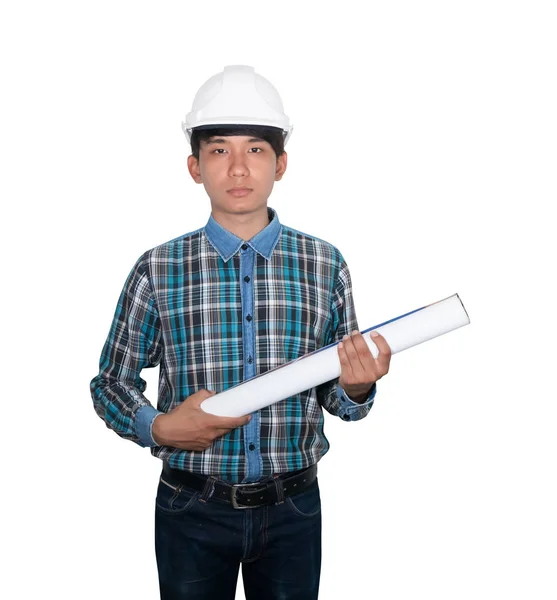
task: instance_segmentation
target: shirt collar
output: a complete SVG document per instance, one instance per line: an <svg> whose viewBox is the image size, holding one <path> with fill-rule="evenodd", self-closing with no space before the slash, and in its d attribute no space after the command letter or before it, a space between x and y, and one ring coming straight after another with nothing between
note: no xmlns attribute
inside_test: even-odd
<svg viewBox="0 0 557 600"><path fill-rule="evenodd" d="M249 241L245 241L223 227L211 215L205 227L205 232L209 241L221 257L226 262L237 252L245 242L250 246L258 253L268 260L270 260L272 252L280 236L281 228L277 213L274 209L267 207L268 216L270 221L267 225L253 237Z"/></svg>

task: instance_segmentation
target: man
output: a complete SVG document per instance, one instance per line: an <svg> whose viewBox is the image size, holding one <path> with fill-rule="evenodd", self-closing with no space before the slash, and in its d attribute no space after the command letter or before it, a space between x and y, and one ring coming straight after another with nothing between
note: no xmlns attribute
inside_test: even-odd
<svg viewBox="0 0 557 600"><path fill-rule="evenodd" d="M380 354L375 360L357 327L348 268L339 250L329 243L280 224L277 213L267 205L275 181L282 179L288 163L284 146L292 130L276 89L250 67L232 65L208 80L199 91L183 126L193 149L187 165L194 182L203 184L211 203L211 215L206 226L149 250L140 257L126 280L100 361L100 371L90 384L96 412L117 434L147 447L164 462L156 496L155 545L162 600L234 598L240 562L247 600L317 599L321 564L321 514L316 464L330 447L323 431L323 409L348 421L366 417L374 401L377 380L389 371L390 350L382 336L373 337ZM203 399L338 340L341 377L240 418L219 417L203 412ZM158 410L145 397L141 369L160 365Z"/></svg>

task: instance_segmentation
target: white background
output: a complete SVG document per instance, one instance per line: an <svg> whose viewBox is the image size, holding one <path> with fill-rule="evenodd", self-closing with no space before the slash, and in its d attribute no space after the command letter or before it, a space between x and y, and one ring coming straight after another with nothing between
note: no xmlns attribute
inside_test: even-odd
<svg viewBox="0 0 557 600"><path fill-rule="evenodd" d="M435 1L362 3L354 2L96 2L5 2L0 12L3 359L2 545L6 551L0 590L4 598L158 598L154 544L154 495L161 464L147 450L119 438L94 414L89 388L123 283L136 259L147 249L205 225L210 209L208 197L186 172L189 147L179 125L200 85L227 64L250 64L278 88L295 129L287 146L290 167L268 201L283 223L332 242L344 253L351 270L361 329L459 292L471 318L471 325L394 357L369 418L352 424L327 416L326 430L332 449L319 465L324 524L321 599L553 599L557 597L555 293L556 110L556 23L550 2ZM156 404L156 371L147 373L147 397Z"/></svg>

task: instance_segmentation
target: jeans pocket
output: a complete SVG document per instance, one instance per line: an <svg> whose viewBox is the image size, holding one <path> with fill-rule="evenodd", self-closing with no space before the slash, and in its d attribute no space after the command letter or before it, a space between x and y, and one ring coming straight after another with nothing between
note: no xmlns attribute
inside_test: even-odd
<svg viewBox="0 0 557 600"><path fill-rule="evenodd" d="M198 491L173 482L168 481L166 477L160 476L156 497L156 508L166 513L173 514L182 514L192 508L201 495Z"/></svg>
<svg viewBox="0 0 557 600"><path fill-rule="evenodd" d="M285 499L285 503L295 515L306 518L310 518L318 515L321 511L320 493L317 479L309 487L307 490L292 496L290 496Z"/></svg>

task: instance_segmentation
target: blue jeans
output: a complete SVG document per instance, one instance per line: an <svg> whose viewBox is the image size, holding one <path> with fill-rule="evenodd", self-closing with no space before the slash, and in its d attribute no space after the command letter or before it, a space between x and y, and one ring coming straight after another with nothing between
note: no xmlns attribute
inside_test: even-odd
<svg viewBox="0 0 557 600"><path fill-rule="evenodd" d="M226 501L210 497L210 486L203 492L184 487L178 492L178 483L170 480L166 474L162 474L157 490L155 514L155 544L161 600L234 600L239 568L241 563L246 600L313 600L318 598L321 561L321 506L317 479L301 493L286 498L281 504L245 509L235 509Z"/></svg>

